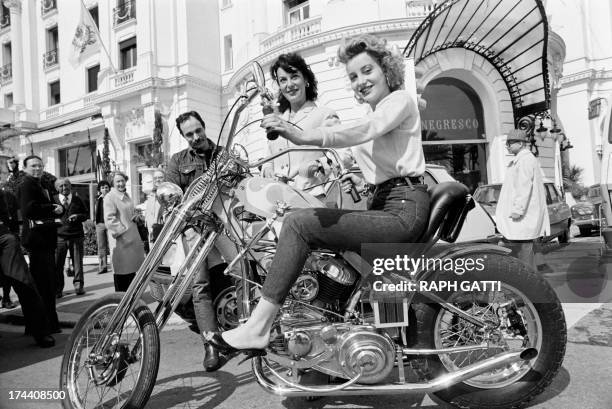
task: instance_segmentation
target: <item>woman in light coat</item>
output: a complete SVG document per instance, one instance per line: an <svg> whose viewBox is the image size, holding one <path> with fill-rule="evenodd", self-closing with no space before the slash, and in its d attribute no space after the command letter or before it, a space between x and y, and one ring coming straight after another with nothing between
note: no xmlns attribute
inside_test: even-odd
<svg viewBox="0 0 612 409"><path fill-rule="evenodd" d="M128 178L123 172L115 172L112 179L112 189L104 198L104 214L105 224L109 233L109 245L114 275L115 291L126 291L140 266L144 260L144 247L134 220L136 215L133 203L126 191L126 183Z"/></svg>

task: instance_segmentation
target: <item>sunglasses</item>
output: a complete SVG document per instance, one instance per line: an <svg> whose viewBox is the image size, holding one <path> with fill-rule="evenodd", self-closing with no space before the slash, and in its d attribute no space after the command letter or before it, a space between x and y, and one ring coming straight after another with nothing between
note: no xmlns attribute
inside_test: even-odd
<svg viewBox="0 0 612 409"><path fill-rule="evenodd" d="M506 141L506 146L510 146L515 143L521 143L524 141L516 140Z"/></svg>

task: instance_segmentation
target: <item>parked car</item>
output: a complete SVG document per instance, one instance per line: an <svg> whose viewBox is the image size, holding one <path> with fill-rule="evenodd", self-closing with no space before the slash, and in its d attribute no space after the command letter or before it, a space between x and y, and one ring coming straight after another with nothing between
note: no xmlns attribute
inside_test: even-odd
<svg viewBox="0 0 612 409"><path fill-rule="evenodd" d="M574 223L579 229L582 236L590 234L592 229L599 229L606 226L606 220L601 208L603 200L601 193L601 186L597 184L589 187L586 194L581 200L571 207L572 218Z"/></svg>
<svg viewBox="0 0 612 409"><path fill-rule="evenodd" d="M548 215L549 215L551 232L550 236L545 237L543 241L549 241L557 237L561 243L567 243L570 237L571 213L570 208L565 201L563 197L552 182L545 180L545 187ZM477 188L473 195L475 199L491 217L495 222L495 212L501 189L501 184L490 184L484 185Z"/></svg>

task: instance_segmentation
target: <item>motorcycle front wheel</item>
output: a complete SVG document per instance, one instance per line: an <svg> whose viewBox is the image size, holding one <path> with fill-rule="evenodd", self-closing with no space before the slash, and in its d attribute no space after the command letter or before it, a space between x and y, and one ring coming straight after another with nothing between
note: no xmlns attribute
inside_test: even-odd
<svg viewBox="0 0 612 409"><path fill-rule="evenodd" d="M478 345L485 343L490 345L489 349L440 355L426 360L423 370L432 379L506 351L534 348L539 352L533 360L505 365L434 393L436 399L457 408L484 409L512 409L524 407L551 383L561 366L565 352L567 334L564 314L558 298L548 283L539 275L526 265L512 257L496 254L482 254L466 257L483 261L484 269L465 273L458 281L499 281L499 288L494 291L447 291L438 293L445 301L494 326L496 330L486 331L472 324L437 304L429 302L423 297L419 297L412 306L416 320L414 339L419 346L436 349ZM448 278L448 275L438 275L435 279Z"/></svg>
<svg viewBox="0 0 612 409"><path fill-rule="evenodd" d="M87 409L92 408L135 409L144 408L152 392L156 379L159 366L160 354L159 336L153 313L143 304L137 305L126 320L115 342L97 357L90 356L93 346L101 336L104 329L108 324L124 293L115 293L102 298L88 308L78 322L67 343L61 366L60 388L67 393L62 403L64 409Z"/></svg>

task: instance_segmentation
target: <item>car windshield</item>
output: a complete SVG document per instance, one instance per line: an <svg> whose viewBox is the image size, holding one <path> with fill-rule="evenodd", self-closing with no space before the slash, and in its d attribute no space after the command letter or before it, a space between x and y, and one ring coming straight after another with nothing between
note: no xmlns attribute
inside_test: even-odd
<svg viewBox="0 0 612 409"><path fill-rule="evenodd" d="M498 202L501 186L499 185L492 186L480 186L474 194L474 199L478 202L482 204L489 204L487 205L495 204Z"/></svg>
<svg viewBox="0 0 612 409"><path fill-rule="evenodd" d="M593 189L589 189L588 193L588 197L591 198L599 198L600 196L600 189L598 188L591 188Z"/></svg>

